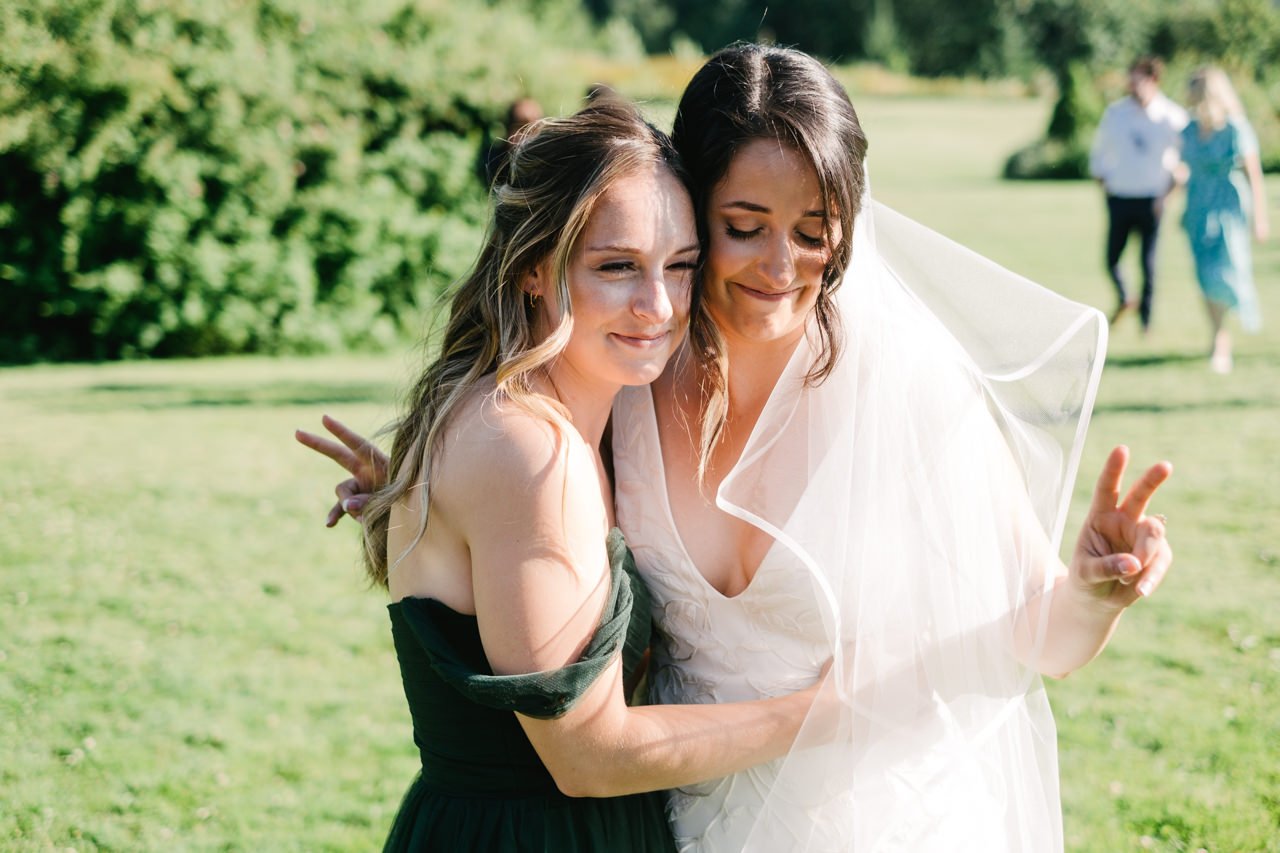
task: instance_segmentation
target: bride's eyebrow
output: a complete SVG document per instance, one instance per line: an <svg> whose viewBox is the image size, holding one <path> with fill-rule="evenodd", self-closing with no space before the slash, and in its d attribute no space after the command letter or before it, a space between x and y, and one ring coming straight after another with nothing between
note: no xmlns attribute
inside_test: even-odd
<svg viewBox="0 0 1280 853"><path fill-rule="evenodd" d="M737 209L759 213L768 214L773 213L771 209L767 207L756 203L743 200L738 200L725 203L720 206L720 210ZM820 209L814 209L805 212L802 218L826 218L827 213Z"/></svg>

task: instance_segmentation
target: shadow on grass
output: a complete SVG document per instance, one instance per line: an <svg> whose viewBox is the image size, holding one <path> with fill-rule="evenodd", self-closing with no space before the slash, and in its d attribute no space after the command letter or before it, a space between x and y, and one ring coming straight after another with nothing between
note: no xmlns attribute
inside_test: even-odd
<svg viewBox="0 0 1280 853"><path fill-rule="evenodd" d="M1207 366L1210 358L1205 350L1198 350L1179 352L1171 351L1136 354L1109 355L1105 363L1106 368L1127 369L1137 369L1169 366L1186 363L1198 363ZM1242 352L1237 351L1235 355L1236 368L1247 367L1280 367L1280 355L1269 352Z"/></svg>
<svg viewBox="0 0 1280 853"><path fill-rule="evenodd" d="M1208 358L1206 353L1199 351L1193 352L1172 352L1150 353L1138 355L1112 355L1107 357L1105 367L1123 369L1158 367L1181 363L1197 361L1207 362Z"/></svg>
<svg viewBox="0 0 1280 853"><path fill-rule="evenodd" d="M100 384L73 391L37 392L20 395L39 402L43 407L71 412L134 410L166 410L209 407L255 407L324 406L350 404L387 404L397 399L395 386L385 383L353 383L285 382L249 386L217 387L171 384Z"/></svg>
<svg viewBox="0 0 1280 853"><path fill-rule="evenodd" d="M1233 410L1280 408L1280 399L1262 398L1255 399L1233 398L1224 400L1175 401L1165 403L1133 402L1099 403L1094 410L1095 416L1102 414L1148 414L1179 413L1220 410L1226 411Z"/></svg>

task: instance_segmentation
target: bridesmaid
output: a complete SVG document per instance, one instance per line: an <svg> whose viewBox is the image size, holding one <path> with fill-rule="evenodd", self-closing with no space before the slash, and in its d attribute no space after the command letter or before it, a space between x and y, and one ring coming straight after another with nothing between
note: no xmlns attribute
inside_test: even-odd
<svg viewBox="0 0 1280 853"><path fill-rule="evenodd" d="M1250 218L1253 237L1262 242L1268 237L1269 222L1257 141L1228 78L1221 69L1210 67L1197 70L1188 84L1188 108L1192 118L1182 134L1182 157L1188 168L1187 199L1183 223L1189 239L1199 284L1204 297L1212 335L1210 366L1217 373L1229 373L1232 367L1232 343L1224 324L1228 311L1237 310L1242 327L1251 332L1259 330L1261 321L1253 279L1250 240Z"/></svg>

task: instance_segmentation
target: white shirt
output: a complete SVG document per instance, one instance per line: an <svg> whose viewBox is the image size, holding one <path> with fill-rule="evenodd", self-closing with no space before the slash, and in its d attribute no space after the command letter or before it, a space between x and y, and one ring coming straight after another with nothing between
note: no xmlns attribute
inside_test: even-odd
<svg viewBox="0 0 1280 853"><path fill-rule="evenodd" d="M1103 115L1092 145L1089 167L1091 175L1102 180L1108 195L1129 198L1155 197L1164 195L1173 185L1173 175L1179 161L1180 133L1188 121L1187 113L1163 94L1158 92L1145 108L1133 97L1126 97L1109 105Z"/></svg>

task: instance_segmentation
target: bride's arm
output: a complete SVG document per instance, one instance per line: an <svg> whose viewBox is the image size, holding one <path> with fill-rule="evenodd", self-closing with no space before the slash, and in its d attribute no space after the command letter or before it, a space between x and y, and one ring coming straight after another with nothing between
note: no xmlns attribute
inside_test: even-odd
<svg viewBox="0 0 1280 853"><path fill-rule="evenodd" d="M1069 567L1052 558L1057 569L1051 583L1048 618L1042 649L1029 663L1042 673L1060 678L1090 662L1105 648L1123 612L1138 599L1152 595L1162 581L1172 561L1172 551L1166 539L1163 518L1145 513L1153 494L1170 475L1172 468L1166 461L1150 467L1121 500L1121 484L1129 456L1127 448L1117 447L1111 452L1098 479L1089 512L1083 524ZM1030 601L1019 631L1021 651L1028 656L1044 599Z"/></svg>

